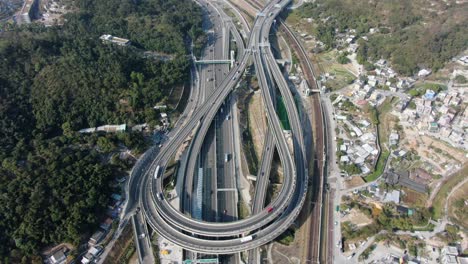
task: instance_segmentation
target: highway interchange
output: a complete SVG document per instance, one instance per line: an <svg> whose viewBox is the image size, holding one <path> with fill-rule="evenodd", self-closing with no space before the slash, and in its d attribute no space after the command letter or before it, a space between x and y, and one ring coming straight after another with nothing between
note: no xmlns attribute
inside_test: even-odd
<svg viewBox="0 0 468 264"><path fill-rule="evenodd" d="M222 19L227 16L220 9L207 7L212 3L200 1L200 5L206 5L210 14L216 12L220 23L216 23L212 32L213 42L204 52L202 59L229 59L229 52L230 33L236 42L237 52L236 61L229 70L227 65L206 65L194 79L201 86L191 89L190 99L184 112L172 131L167 134L164 143L149 150L134 169L128 185L129 197L125 211L129 213L138 208L151 228L168 240L188 250L210 254L230 254L257 248L271 241L284 232L295 220L304 204L307 191L308 172L301 123L294 99L283 75L277 64L269 43L269 34L277 16L291 0L276 0L268 3L257 15L251 30L244 20L242 32L249 37L246 45L231 20ZM237 135L232 121L233 103L232 91L236 88L247 66L253 62L264 102L269 128L265 140L264 149L258 173L252 215L245 219L237 220L237 191L229 191L237 188L236 180L239 175L238 161L240 154L236 147ZM182 167L184 177L181 198L181 210L174 208L164 196L163 181L164 170L175 155L186 147L188 141L190 146L185 150L188 158ZM279 155L284 172L284 182L278 195L268 206L264 207L270 169L275 148ZM276 90L277 88L284 100L291 128L291 142L287 142L285 134L275 110ZM203 204L212 214L204 212L202 218L194 214L197 203L196 188L216 190ZM197 186L199 176L209 180L202 186ZM217 188L224 189L218 193ZM141 216L132 218L138 220Z"/></svg>

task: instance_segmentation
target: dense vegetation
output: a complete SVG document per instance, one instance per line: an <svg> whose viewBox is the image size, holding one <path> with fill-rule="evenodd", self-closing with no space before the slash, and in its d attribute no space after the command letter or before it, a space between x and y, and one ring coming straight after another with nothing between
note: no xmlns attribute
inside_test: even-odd
<svg viewBox="0 0 468 264"><path fill-rule="evenodd" d="M80 135L73 131L86 127L105 124L155 122L158 114L152 109L154 105L164 100L171 89L184 85L189 75L188 44L190 40L201 41L201 12L194 2L187 0L98 0L73 0L78 11L66 15L65 25L46 28L37 24L18 28L10 27L1 33L0 46L0 159L0 263L20 262L21 257L37 255L41 248L52 243L67 241L76 244L94 229L104 211L111 190L109 184L117 172L125 168L113 164L112 152L123 146L142 149L143 140L140 136L127 133L119 135ZM102 43L99 38L103 33L131 39L133 47L123 47ZM148 50L170 54L173 59L168 61L159 61L145 58L141 50Z"/></svg>
<svg viewBox="0 0 468 264"><path fill-rule="evenodd" d="M384 205L382 209L378 209L365 203L353 199L347 196L344 203L340 205L341 210L353 209L353 208L357 209L373 220L372 223L363 227L359 228L354 224L348 221L343 222L341 226L344 240L365 239L376 234L380 231L385 230L391 233L398 230L418 230L418 228L425 228L430 229L434 226L429 225L428 222L431 217L431 213L429 209L425 208L413 208L413 215L409 216L397 212L395 206L390 204Z"/></svg>
<svg viewBox="0 0 468 264"><path fill-rule="evenodd" d="M392 62L395 69L402 74L411 75L421 68L426 67L437 70L443 67L444 63L465 49L468 44L468 22L466 18L468 7L466 3L461 4L438 2L426 0L381 1L325 0L319 0L312 3L307 3L297 11L299 16L305 18L314 17L316 35L329 49L336 46L336 35L350 29L357 30L354 34L358 37L367 35L369 40L358 39L359 46L357 58L361 64L368 64L368 60L372 61L382 58L388 59ZM377 33L369 34L371 28L375 29Z"/></svg>

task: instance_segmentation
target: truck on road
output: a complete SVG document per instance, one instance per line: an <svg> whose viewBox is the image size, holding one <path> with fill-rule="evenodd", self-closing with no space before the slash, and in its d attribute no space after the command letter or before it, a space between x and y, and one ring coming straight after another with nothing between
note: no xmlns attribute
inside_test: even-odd
<svg viewBox="0 0 468 264"><path fill-rule="evenodd" d="M239 240L243 243L253 240L253 238L251 234L250 236L243 237Z"/></svg>

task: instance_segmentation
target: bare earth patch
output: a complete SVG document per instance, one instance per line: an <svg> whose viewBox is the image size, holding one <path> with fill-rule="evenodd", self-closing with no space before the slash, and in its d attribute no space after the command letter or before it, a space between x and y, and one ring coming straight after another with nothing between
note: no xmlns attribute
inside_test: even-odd
<svg viewBox="0 0 468 264"><path fill-rule="evenodd" d="M346 189L347 188L352 188L360 186L364 184L365 183L363 179L362 178L358 176L354 176L349 179L345 180Z"/></svg>
<svg viewBox="0 0 468 264"><path fill-rule="evenodd" d="M347 215L342 218L343 223L344 222L348 221L360 228L370 224L374 221L373 220L360 211L355 209L352 209Z"/></svg>
<svg viewBox="0 0 468 264"><path fill-rule="evenodd" d="M249 124L252 138L255 150L257 157L261 157L263 147L264 143L267 126L266 121L264 107L260 92L256 92L251 98L251 101L249 107Z"/></svg>
<svg viewBox="0 0 468 264"><path fill-rule="evenodd" d="M271 253L273 263L296 264L300 264L301 262L300 255L303 244L299 243L299 239L295 239L295 240L291 245L287 246L277 243L272 244Z"/></svg>

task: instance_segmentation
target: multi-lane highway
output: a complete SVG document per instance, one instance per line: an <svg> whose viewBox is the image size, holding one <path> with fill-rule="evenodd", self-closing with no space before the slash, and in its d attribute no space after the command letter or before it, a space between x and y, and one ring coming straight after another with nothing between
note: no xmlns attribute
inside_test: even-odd
<svg viewBox="0 0 468 264"><path fill-rule="evenodd" d="M242 50L242 45L238 45L238 57L228 74L216 78L221 79L210 93L204 92L203 104L198 103L191 106L188 112L184 113L187 118L169 134L166 142L156 152L157 156L152 160L148 170L130 182L131 198L137 193L142 210L149 225L165 238L189 250L214 254L228 254L255 248L271 241L285 231L294 221L299 213L304 202L307 189L307 169L304 160L305 152L301 125L295 103L284 78L273 56L269 43L269 34L276 17L290 0L277 0L269 2L255 19L246 48ZM239 81L250 59L253 60L265 104L272 144L276 146L284 172L284 183L277 197L269 206L272 210L259 210L246 219L236 220L223 223L209 222L192 218L190 214L182 213L171 205L164 196L163 183L163 172L168 163L181 148L184 142L191 138L192 142L188 150L190 158L185 168L186 181L183 189L187 197L193 196L193 181L186 180L194 177L198 162L193 156L199 154L203 148L203 141L214 119L221 116L219 110ZM272 84L277 86L285 103L291 128L292 142L292 152L275 110L274 100ZM221 125L222 135L229 139L223 141L222 148L233 150L231 122L225 122L226 129ZM270 161L261 166L259 177L268 177ZM222 173L229 174L235 171L232 166L224 166ZM224 115L224 121L230 121L228 117L230 109L229 103L222 109L228 113ZM265 152L264 159L272 161L267 152L273 152L273 147ZM227 159L223 159L224 163L232 162L230 154ZM237 31L230 29L236 39ZM229 186L235 187L235 183L231 182Z"/></svg>

